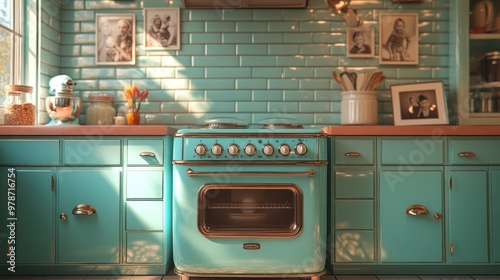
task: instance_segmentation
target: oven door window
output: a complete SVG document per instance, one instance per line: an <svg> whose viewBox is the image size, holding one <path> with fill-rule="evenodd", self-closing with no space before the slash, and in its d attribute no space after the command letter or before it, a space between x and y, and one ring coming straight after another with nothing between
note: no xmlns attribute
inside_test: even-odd
<svg viewBox="0 0 500 280"><path fill-rule="evenodd" d="M250 237L289 238L298 234L302 227L302 199L302 192L298 186L291 184L247 185L234 185L209 184L204 186L199 190L198 205L198 227L201 233L207 237L235 238Z"/></svg>

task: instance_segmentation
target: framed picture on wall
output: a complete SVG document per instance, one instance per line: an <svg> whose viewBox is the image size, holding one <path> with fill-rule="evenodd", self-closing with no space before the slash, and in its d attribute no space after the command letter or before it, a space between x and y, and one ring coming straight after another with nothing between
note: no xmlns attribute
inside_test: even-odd
<svg viewBox="0 0 500 280"><path fill-rule="evenodd" d="M443 82L427 82L429 83L403 84L392 85L390 88L392 99L393 112L395 125L425 125L448 124L448 114L446 110L446 103L443 91Z"/></svg>
<svg viewBox="0 0 500 280"><path fill-rule="evenodd" d="M145 49L155 49L180 50L180 8L152 8L150 9L144 9Z"/></svg>
<svg viewBox="0 0 500 280"><path fill-rule="evenodd" d="M418 65L418 46L419 42L418 25L418 13L411 13L397 14L389 13L387 14L380 14L379 25L379 60L380 64Z"/></svg>
<svg viewBox="0 0 500 280"><path fill-rule="evenodd" d="M97 65L135 65L135 41L136 43L135 32L136 28L135 24L135 14L96 14L96 50L95 59Z"/></svg>
<svg viewBox="0 0 500 280"><path fill-rule="evenodd" d="M373 28L368 29L354 28L347 28L346 33L346 37L347 57L353 57L351 58L361 57L359 58L368 57L374 57L374 52L375 32Z"/></svg>

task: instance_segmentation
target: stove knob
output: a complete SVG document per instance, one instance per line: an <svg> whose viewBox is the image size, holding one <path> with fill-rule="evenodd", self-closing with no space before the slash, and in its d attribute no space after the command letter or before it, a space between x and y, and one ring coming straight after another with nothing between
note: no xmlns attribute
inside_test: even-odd
<svg viewBox="0 0 500 280"><path fill-rule="evenodd" d="M254 145L250 143L246 145L244 149L245 154L249 156L252 156L256 154L256 149L255 145Z"/></svg>
<svg viewBox="0 0 500 280"><path fill-rule="evenodd" d="M301 143L300 143L296 145L295 150L296 154L300 156L305 155L307 152L307 146L305 144Z"/></svg>
<svg viewBox="0 0 500 280"><path fill-rule="evenodd" d="M228 153L232 156L236 156L238 155L240 151L240 147L236 144L230 144L228 148Z"/></svg>
<svg viewBox="0 0 500 280"><path fill-rule="evenodd" d="M203 144L200 144L196 145L195 149L195 153L200 156L204 156L206 154L207 150L206 146Z"/></svg>
<svg viewBox="0 0 500 280"><path fill-rule="evenodd" d="M272 145L268 143L263 146L262 150L264 154L264 155L269 156L270 156L274 153L274 149L273 145Z"/></svg>
<svg viewBox="0 0 500 280"><path fill-rule="evenodd" d="M211 150L212 154L216 156L220 156L221 155L223 151L223 147L219 144L214 144L211 148Z"/></svg>
<svg viewBox="0 0 500 280"><path fill-rule="evenodd" d="M288 156L290 153L290 146L287 144L283 144L279 146L279 150L278 150L281 155L284 156Z"/></svg>

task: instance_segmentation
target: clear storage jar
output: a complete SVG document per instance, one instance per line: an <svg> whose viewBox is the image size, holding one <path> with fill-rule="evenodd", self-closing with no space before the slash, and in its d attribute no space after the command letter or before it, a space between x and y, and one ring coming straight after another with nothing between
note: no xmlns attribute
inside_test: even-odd
<svg viewBox="0 0 500 280"><path fill-rule="evenodd" d="M31 86L19 85L5 85L6 99L4 103L4 125L35 125L35 121L36 109L33 99L32 95L33 89Z"/></svg>
<svg viewBox="0 0 500 280"><path fill-rule="evenodd" d="M116 113L115 109L112 105L113 97L103 94L96 95L90 96L90 100L92 104L87 108L86 115L86 124L91 125L112 125L114 122L114 117Z"/></svg>

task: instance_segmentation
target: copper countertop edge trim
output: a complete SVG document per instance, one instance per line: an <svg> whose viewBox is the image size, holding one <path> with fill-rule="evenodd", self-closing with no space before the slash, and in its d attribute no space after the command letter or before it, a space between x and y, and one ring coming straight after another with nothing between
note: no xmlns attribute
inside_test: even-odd
<svg viewBox="0 0 500 280"><path fill-rule="evenodd" d="M454 125L446 126L402 126L380 125L371 126L369 125L335 125L333 126L324 126L323 131L330 136L420 136L441 136L439 135L448 136L500 136L500 125L496 126L497 125L465 126Z"/></svg>
<svg viewBox="0 0 500 280"><path fill-rule="evenodd" d="M117 136L155 136L174 135L178 129L167 125L139 125L135 126L121 125L111 125L107 126L91 125L52 126L39 125L31 126L18 126L0 125L0 136L75 136L94 135Z"/></svg>
<svg viewBox="0 0 500 280"><path fill-rule="evenodd" d="M457 125L443 126L403 126L381 125L326 125L321 129L329 136L427 136L431 135L456 136L500 136L500 125L477 125L461 126ZM89 125L59 126L48 126L44 125L26 126L18 126L0 125L0 136L65 136L98 135L121 136L153 136L174 135L178 129L172 126L166 125L139 125L135 126L121 125L111 125L107 126Z"/></svg>

